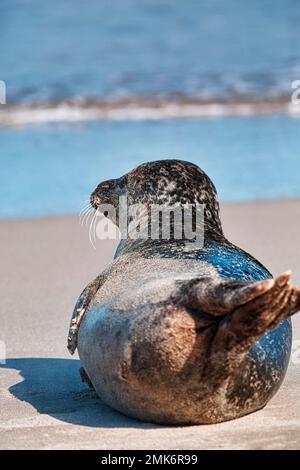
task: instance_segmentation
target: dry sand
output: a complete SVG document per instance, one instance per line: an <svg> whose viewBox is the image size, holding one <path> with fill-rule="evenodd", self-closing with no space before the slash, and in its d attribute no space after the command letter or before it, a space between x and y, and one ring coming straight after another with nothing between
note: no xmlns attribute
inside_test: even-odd
<svg viewBox="0 0 300 470"><path fill-rule="evenodd" d="M80 380L78 374L79 362L77 357L71 358L66 349L66 336L71 311L81 289L106 266L112 258L115 246L111 241L100 244L96 251L90 246L86 229L79 226L78 218L68 217L0 222L1 252L1 320L0 339L6 343L7 360L0 370L0 449L68 449L242 449L300 449L300 314L294 320L294 351L285 382L276 396L264 410L238 420L216 425L184 427L168 427L142 423L126 417L105 406ZM222 212L225 230L230 239L260 259L275 275L289 268L293 270L295 283L300 284L300 256L299 251L300 201L224 205Z"/></svg>

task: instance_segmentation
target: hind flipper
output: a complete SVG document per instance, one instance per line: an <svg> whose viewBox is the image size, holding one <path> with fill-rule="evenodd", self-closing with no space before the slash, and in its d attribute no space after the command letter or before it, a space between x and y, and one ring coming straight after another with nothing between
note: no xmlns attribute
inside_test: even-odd
<svg viewBox="0 0 300 470"><path fill-rule="evenodd" d="M204 373L210 376L214 375L216 384L228 377L232 371L239 367L247 352L262 335L276 328L281 322L300 310L300 288L293 287L290 281L291 273L287 272L276 279L270 279L251 283L239 282L217 278L197 279L182 283L180 293L183 304L201 317L201 314L205 314L206 322L204 328L212 328L214 332L212 337Z"/></svg>
<svg viewBox="0 0 300 470"><path fill-rule="evenodd" d="M232 371L236 370L244 359L245 355L261 336L277 327L283 320L288 318L300 310L300 289L292 286L290 282L290 273L285 273L273 281L273 285L266 291L252 300L242 305L221 319L219 323L211 345L209 359L206 366L206 374L210 375L214 374L221 381L230 375Z"/></svg>
<svg viewBox="0 0 300 470"><path fill-rule="evenodd" d="M97 292L100 287L102 283L103 276L102 274L95 279L84 289L79 298L75 306L72 316L69 329L68 335L67 346L70 353L73 355L77 347L77 340L79 328L82 320L91 301Z"/></svg>
<svg viewBox="0 0 300 470"><path fill-rule="evenodd" d="M222 317L232 312L237 308L256 299L273 287L274 283L274 279L269 279L251 283L229 280L218 278L214 279L210 278L197 278L190 281L182 283L180 291L181 302L187 307L193 309L212 315L214 317Z"/></svg>
<svg viewBox="0 0 300 470"><path fill-rule="evenodd" d="M284 320L300 310L300 288L293 287L290 281L291 273L287 272L277 278L269 288L259 296L235 309L227 318L226 316L219 326L215 344L225 349L231 349L239 346L242 350L246 350L263 334L274 329Z"/></svg>

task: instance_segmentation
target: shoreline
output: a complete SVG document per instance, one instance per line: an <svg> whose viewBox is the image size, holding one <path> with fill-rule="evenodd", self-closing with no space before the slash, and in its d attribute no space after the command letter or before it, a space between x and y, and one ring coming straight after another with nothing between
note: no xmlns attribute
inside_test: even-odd
<svg viewBox="0 0 300 470"><path fill-rule="evenodd" d="M70 215L18 220L0 220L2 274L1 293L2 325L0 339L6 343L7 363L0 366L0 448L6 449L59 448L85 449L89 448L108 449L282 449L300 448L300 413L299 404L300 364L295 360L291 360L286 378L278 393L263 410L237 420L215 425L204 426L170 427L142 423L126 417L105 406L80 380L78 370L80 366L77 357L71 357L66 350L67 329L74 304L83 287L101 271L112 260L116 242L104 241L94 251L88 240L88 231L79 224L78 217ZM226 237L259 259L275 276L290 268L293 272L293 284L300 284L299 232L300 226L300 200L229 204L221 204L221 213ZM300 345L300 313L293 318L294 332L294 345Z"/></svg>
<svg viewBox="0 0 300 470"><path fill-rule="evenodd" d="M0 128L21 127L40 124L55 123L70 123L94 121L135 121L148 120L152 121L176 119L192 119L222 117L238 117L261 116L273 114L286 114L292 117L300 117L300 104L292 102L289 96L280 96L274 99L265 98L258 100L247 97L235 99L228 99L227 101L217 100L193 99L183 96L178 98L152 99L148 97L135 97L126 99L98 100L67 100L59 102L52 102L25 104L6 104L5 109L0 110Z"/></svg>

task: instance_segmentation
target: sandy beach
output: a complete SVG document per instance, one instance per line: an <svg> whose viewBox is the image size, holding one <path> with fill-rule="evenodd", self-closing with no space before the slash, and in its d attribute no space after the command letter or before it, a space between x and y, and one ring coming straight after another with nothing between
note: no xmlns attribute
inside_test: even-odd
<svg viewBox="0 0 300 470"><path fill-rule="evenodd" d="M0 367L0 449L236 449L300 449L300 314L294 318L294 350L286 378L279 392L264 410L235 421L210 426L168 427L139 422L119 414L102 403L93 392L80 382L78 356L71 357L66 348L67 329L74 304L83 287L110 263L116 244L108 240L97 245L96 251L89 243L87 229L80 226L78 216L66 216L40 219L0 221L1 255L1 319L0 340L6 345L7 359ZM228 238L258 258L276 275L292 268L294 284L300 284L300 257L299 253L300 201L285 201L222 205L222 216L225 232Z"/></svg>

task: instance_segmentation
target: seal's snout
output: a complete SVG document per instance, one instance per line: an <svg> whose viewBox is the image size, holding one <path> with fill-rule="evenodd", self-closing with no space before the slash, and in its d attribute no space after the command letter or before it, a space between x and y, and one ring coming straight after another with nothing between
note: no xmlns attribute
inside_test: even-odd
<svg viewBox="0 0 300 470"><path fill-rule="evenodd" d="M101 203L100 197L94 192L94 194L93 192L90 198L90 202L93 208L95 209L99 208L99 207Z"/></svg>
<svg viewBox="0 0 300 470"><path fill-rule="evenodd" d="M92 193L90 197L90 202L92 206L94 209L98 209L101 205L105 205L108 204L115 205L116 187L116 180L108 180L99 184L96 188Z"/></svg>

